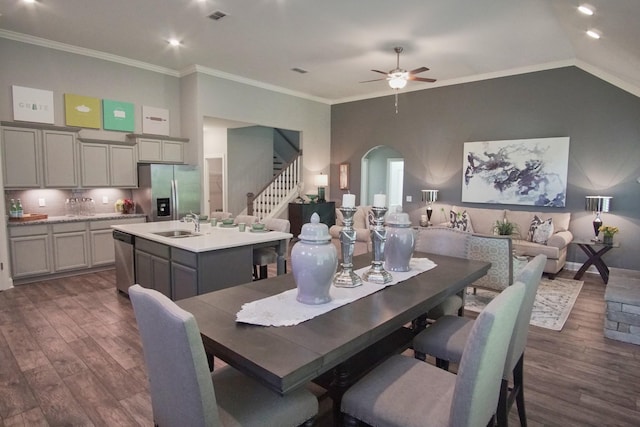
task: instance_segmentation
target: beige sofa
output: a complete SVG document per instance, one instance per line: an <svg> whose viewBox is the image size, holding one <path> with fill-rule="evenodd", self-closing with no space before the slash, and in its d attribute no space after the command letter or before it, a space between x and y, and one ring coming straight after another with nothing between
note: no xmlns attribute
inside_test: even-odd
<svg viewBox="0 0 640 427"><path fill-rule="evenodd" d="M542 254L546 255L547 259L544 270L552 279L563 268L566 262L568 244L573 240L573 236L569 229L571 214L567 212L549 212L517 211L504 209L474 208L455 206L441 207L448 218L450 211L461 213L466 211L474 234L487 235L494 235L494 228L497 221L507 220L517 225L518 235L514 236L512 246L516 255L530 257ZM552 219L553 233L548 239L545 244L532 242L528 238L529 227L535 215L544 220Z"/></svg>
<svg viewBox="0 0 640 427"><path fill-rule="evenodd" d="M354 223L353 227L356 233L356 240L354 250L354 255L358 255L370 252L372 251L371 244L370 229L368 225L368 216L372 206L358 206L353 218ZM336 224L330 227L329 232L332 238L332 242L340 255L341 252L340 237L340 232L342 231L344 222L343 216L340 210L336 208Z"/></svg>

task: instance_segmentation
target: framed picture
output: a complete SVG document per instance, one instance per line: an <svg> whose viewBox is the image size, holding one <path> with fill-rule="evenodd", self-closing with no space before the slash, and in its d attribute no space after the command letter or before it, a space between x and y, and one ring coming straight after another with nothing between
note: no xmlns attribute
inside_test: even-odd
<svg viewBox="0 0 640 427"><path fill-rule="evenodd" d="M43 90L18 86L12 86L13 104L13 116L15 121L26 121L42 123L54 124L54 112L53 91Z"/></svg>
<svg viewBox="0 0 640 427"><path fill-rule="evenodd" d="M349 189L350 181L350 165L348 162L344 162L339 165L339 188L342 190L347 190Z"/></svg>
<svg viewBox="0 0 640 427"><path fill-rule="evenodd" d="M161 108L146 106L142 106L142 123L143 133L147 134L166 135L170 135L169 118L169 110Z"/></svg>
<svg viewBox="0 0 640 427"><path fill-rule="evenodd" d="M104 99L102 100L103 120L103 126L105 130L124 131L132 132L135 130L134 117L134 104L132 103Z"/></svg>
<svg viewBox="0 0 640 427"><path fill-rule="evenodd" d="M464 144L462 175L462 202L485 203L556 207L565 207L570 137L558 137L520 140L468 142Z"/></svg>
<svg viewBox="0 0 640 427"><path fill-rule="evenodd" d="M65 111L66 125L71 126L75 126L85 128L100 129L101 125L101 106L100 99L91 97L73 94L64 94L65 106Z"/></svg>

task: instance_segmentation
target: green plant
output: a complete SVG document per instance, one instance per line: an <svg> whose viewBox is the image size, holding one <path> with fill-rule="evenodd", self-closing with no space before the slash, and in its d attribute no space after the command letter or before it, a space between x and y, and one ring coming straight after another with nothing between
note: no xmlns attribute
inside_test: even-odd
<svg viewBox="0 0 640 427"><path fill-rule="evenodd" d="M501 235L511 236L512 235L519 235L519 232L517 224L509 222L506 218L503 221L497 220L494 226L494 233Z"/></svg>

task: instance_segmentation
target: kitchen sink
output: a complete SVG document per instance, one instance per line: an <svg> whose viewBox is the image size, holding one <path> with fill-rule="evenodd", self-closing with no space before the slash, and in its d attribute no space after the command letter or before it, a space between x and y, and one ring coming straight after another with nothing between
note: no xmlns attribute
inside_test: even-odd
<svg viewBox="0 0 640 427"><path fill-rule="evenodd" d="M175 238L182 238L199 236L202 234L192 232L187 230L172 230L170 231L157 232L153 233L153 234L164 237Z"/></svg>

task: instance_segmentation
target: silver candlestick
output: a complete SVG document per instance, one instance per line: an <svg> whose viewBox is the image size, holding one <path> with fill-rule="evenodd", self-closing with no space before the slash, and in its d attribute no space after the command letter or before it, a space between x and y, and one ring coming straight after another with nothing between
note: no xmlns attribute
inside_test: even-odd
<svg viewBox="0 0 640 427"><path fill-rule="evenodd" d="M373 257L370 269L363 274L363 279L369 282L379 284L385 284L391 282L393 279L391 274L383 268L384 256L384 246L386 239L386 232L384 226L384 216L387 211L387 207L373 207L371 208L374 215L374 220L375 224L371 232L371 239L373 248Z"/></svg>
<svg viewBox="0 0 640 427"><path fill-rule="evenodd" d="M353 266L352 261L356 237L356 233L353 227L353 217L357 209L355 207L349 208L341 207L340 210L344 219L344 226L340 233L340 238L342 257L342 270L335 275L333 281L334 286L339 287L345 287L350 288L362 285L362 279L353 272Z"/></svg>

